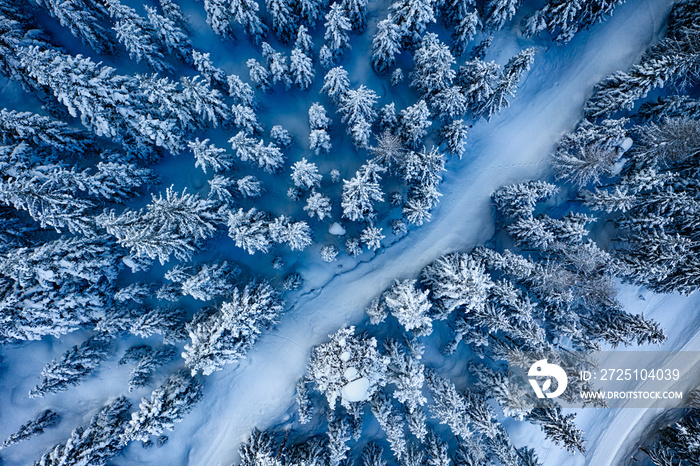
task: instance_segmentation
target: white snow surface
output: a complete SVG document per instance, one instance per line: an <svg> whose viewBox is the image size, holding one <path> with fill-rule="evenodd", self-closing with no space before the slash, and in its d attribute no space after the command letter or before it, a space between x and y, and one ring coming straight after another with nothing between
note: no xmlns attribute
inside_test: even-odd
<svg viewBox="0 0 700 466"><path fill-rule="evenodd" d="M343 399L349 402L359 402L368 400L369 394L370 383L367 378L361 377L349 383L342 387L341 392Z"/></svg>
<svg viewBox="0 0 700 466"><path fill-rule="evenodd" d="M633 141L631 138L627 137L622 142L619 147L624 152L628 151L632 146L633 145Z"/></svg>
<svg viewBox="0 0 700 466"><path fill-rule="evenodd" d="M346 380L352 380L358 376L358 372L356 368L354 367L348 367L344 372L344 376Z"/></svg>
<svg viewBox="0 0 700 466"><path fill-rule="evenodd" d="M329 228L328 232L332 235L338 236L342 236L346 234L346 230L339 223L335 222L329 227Z"/></svg>
<svg viewBox="0 0 700 466"><path fill-rule="evenodd" d="M629 1L617 9L612 19L579 35L567 46L557 47L543 39L532 69L521 86L511 108L505 110L489 123L479 122L472 130L463 162L450 162L441 191L445 194L433 214L433 220L371 257L353 267L343 269L329 280L327 267L312 263L302 270L309 285L283 316L275 331L265 334L241 365L214 374L207 378L204 398L170 436L171 440L162 448L145 450L132 444L125 454L114 459L113 464L152 464L230 465L238 460L237 450L254 427L264 429L287 416L293 406L295 383L304 373L311 347L324 341L339 328L363 320L363 308L397 278L416 276L423 267L441 255L456 250L467 250L491 238L494 230L489 193L505 184L548 176L548 155L561 133L572 130L582 115L581 110L595 83L613 71L628 68L657 37L671 6L668 0ZM560 448L543 441L540 432L524 424L510 423L516 444L523 445L530 435L540 440L529 444L538 448L540 459L549 465L574 464L615 464L618 458L627 454L634 439L654 417L655 413L642 410L591 410L579 413L579 425L587 432L589 456L570 457ZM647 316L661 320L670 336L664 349L699 348L697 297L662 296L644 301L629 299L625 301L632 312L645 311ZM517 42L512 39L496 40L491 49L506 57L531 44L525 41ZM353 73L372 73L367 68L357 67Z"/></svg>

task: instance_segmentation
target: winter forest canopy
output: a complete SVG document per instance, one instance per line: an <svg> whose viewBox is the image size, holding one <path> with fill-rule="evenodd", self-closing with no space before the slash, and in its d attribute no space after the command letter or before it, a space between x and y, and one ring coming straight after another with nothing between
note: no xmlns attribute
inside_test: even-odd
<svg viewBox="0 0 700 466"><path fill-rule="evenodd" d="M690 301L700 285L700 1L648 0L658 11L650 39L631 18L644 7L639 0L404 0L372 2L365 0L0 0L0 301L0 465L200 464L285 465L558 465L553 449L580 465L590 460L596 445L577 423L582 416L551 399L539 400L507 380L514 353L523 365L552 350L573 355L555 362L572 371L590 351L628 347L655 348L675 340L680 332L631 304L624 290L633 288L639 296L674 295ZM659 466L697 461L700 430L697 399L693 398L685 411L635 439L635 459ZM627 58L621 64L605 58L614 51L595 48L588 81L565 74L577 87L548 105L535 98L560 86L550 80L588 54L587 43L603 33ZM528 119L555 128L539 134L515 127ZM488 143L512 138L508 152L490 152ZM280 369L261 381L261 366ZM534 146L531 159L517 157ZM253 396L268 397L259 407Z"/></svg>

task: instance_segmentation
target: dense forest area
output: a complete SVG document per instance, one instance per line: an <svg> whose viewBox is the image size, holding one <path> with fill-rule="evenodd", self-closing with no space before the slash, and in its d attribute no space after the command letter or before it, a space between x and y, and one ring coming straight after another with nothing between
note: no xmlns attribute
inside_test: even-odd
<svg viewBox="0 0 700 466"><path fill-rule="evenodd" d="M608 19L623 0L521 2L517 0L401 0L373 5L364 0L149 0L33 0L25 2L0 1L0 63L4 102L0 111L0 360L8 402L27 419L1 419L6 464L69 465L118 463L135 445L164 450L170 434L208 393L209 379L234 370L302 295L318 291L319 283L378 256L434 219L450 169L467 161L470 128L491 122L517 102L517 92L545 48L563 46ZM492 193L493 218L470 220L497 225L490 244L437 256L416 276L399 276L380 296L367 296L366 319L342 327L314 348L296 388L297 410L286 419L253 431L232 462L248 465L431 465L540 464L535 448L513 438L508 419L531 423L571 455L586 453L585 434L555 400L539 400L508 381L509 364L528 365L556 349L573 355L555 362L573 371L588 351L630 345L655 345L666 341L666 330L654 320L627 310L618 297L618 283L633 283L658 293L690 294L700 286L698 156L700 148L700 105L696 99L700 62L698 1L681 0L672 9L665 33L631 69L615 72L592 89L579 124L561 137L551 158L552 177L506 185ZM675 464L696 457L697 425L686 438L677 433L698 420L695 408L644 451L655 464ZM95 394L75 413L60 393L79 393ZM51 448L20 447L55 433ZM499 38L516 36L515 47L499 47Z"/></svg>

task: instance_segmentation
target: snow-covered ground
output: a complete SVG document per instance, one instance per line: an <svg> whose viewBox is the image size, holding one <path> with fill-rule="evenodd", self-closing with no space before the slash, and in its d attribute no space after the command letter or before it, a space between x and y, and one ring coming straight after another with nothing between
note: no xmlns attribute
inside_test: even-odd
<svg viewBox="0 0 700 466"><path fill-rule="evenodd" d="M304 371L310 349L340 327L362 321L364 305L388 286L394 278L414 276L429 262L448 251L469 249L488 240L494 233L489 193L507 183L548 176L547 157L559 135L574 126L581 116L581 109L594 84L610 72L629 67L658 35L671 5L668 0L630 1L618 9L609 21L578 37L564 48L542 41L532 70L521 87L513 107L504 111L489 123L482 122L473 127L464 161L451 161L442 190L444 195L430 223L412 232L374 257L351 268L342 269L328 281L328 266L310 265L303 271L313 289L302 294L284 315L276 330L266 334L239 367L227 369L208 378L203 400L176 430L164 448L145 450L134 444L114 464L159 464L228 465L236 460L238 447L253 427L263 428L283 418L293 407L294 385ZM654 412L631 410L582 410L578 422L587 433L589 456L572 458L556 447L540 442L540 458L547 464L616 464L631 451L633 440L654 416ZM698 298L654 297L647 300L625 299L633 312L642 311L663 323L670 339L663 349L697 348L696 322L686 317L695 315ZM495 43L492 49L508 57L528 44L511 40ZM516 444L523 445L525 440L515 437Z"/></svg>

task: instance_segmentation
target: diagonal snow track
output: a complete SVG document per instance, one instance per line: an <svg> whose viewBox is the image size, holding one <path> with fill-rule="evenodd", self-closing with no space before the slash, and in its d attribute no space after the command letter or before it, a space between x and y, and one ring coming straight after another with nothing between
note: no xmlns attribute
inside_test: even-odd
<svg viewBox="0 0 700 466"><path fill-rule="evenodd" d="M480 123L473 128L464 162L451 161L443 186L444 197L433 215L433 221L408 235L372 259L334 277L322 287L301 297L283 317L276 330L265 335L239 367L209 376L204 399L176 430L164 448L147 450L132 446L118 462L124 464L185 464L215 466L231 464L237 457L237 449L253 427L263 428L284 417L294 396L294 385L304 371L310 349L340 327L362 320L364 306L398 277L416 276L424 265L447 252L470 248L489 239L494 233L489 193L504 184L544 176L547 171L546 159L559 135L573 127L581 116L581 109L594 84L611 72L631 66L656 37L671 6L669 0L647 0L645 5L635 0L620 7L608 22L594 27L592 32L580 34L570 45L559 47L543 42L534 64L511 107L488 124ZM529 44L496 42L492 48L508 56ZM597 442L601 449L616 446ZM601 451L601 455L613 456L613 451Z"/></svg>

